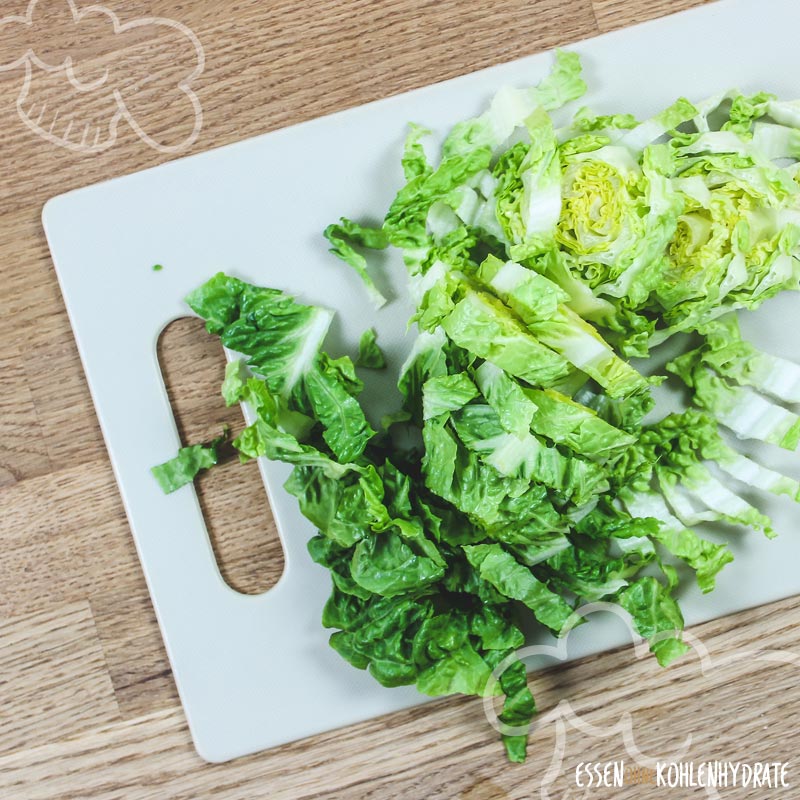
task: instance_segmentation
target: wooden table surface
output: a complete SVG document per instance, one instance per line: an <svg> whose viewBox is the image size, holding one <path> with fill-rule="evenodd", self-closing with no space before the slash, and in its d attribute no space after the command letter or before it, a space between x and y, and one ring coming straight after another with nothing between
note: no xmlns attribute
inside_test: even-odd
<svg viewBox="0 0 800 800"><path fill-rule="evenodd" d="M194 108L176 86L197 66L186 36L175 28L122 25L115 34L107 16L90 15L75 22L68 0L39 0L29 23L0 21L0 306L3 347L0 363L0 795L4 800L260 798L356 798L500 800L535 797L558 742L556 724L543 725L532 734L527 765L510 767L476 700L447 699L221 765L206 765L194 752L97 423L43 234L39 213L48 197L95 181L161 163L179 152L196 152L697 4L697 0L513 0L500 4L462 0L321 0L308 4L282 0L108 0L122 23L156 15L180 21L196 34L205 52L204 70L191 83L203 110L202 127L193 144ZM750 657L707 671L694 655L665 672L627 648L532 676L532 687L543 710L568 697L584 723L582 731L568 727L563 760L549 797L578 798L573 772L578 761L630 760L620 733L595 738L586 723L603 727L629 714L640 750L659 759L677 753L688 731L693 737L686 759L792 761L796 751L794 720L800 708L795 667ZM235 464L204 479L201 490L219 562L229 583L243 591L258 592L274 584L282 569L282 556L255 467ZM190 320L169 328L161 343L162 362L183 432L191 440L214 432L221 417L242 424L215 401L222 355ZM715 660L751 647L800 651L800 600L792 599L694 628ZM23 98L26 51L55 68L70 59L74 81L47 71ZM662 797L666 790L629 785L623 790L595 790L586 797ZM2 14L25 16L28 0L3 0ZM108 121L122 98L126 114L114 132ZM723 797L763 797L765 789L722 792ZM91 88L115 73L120 89ZM266 509L255 523L252 508ZM667 796L690 797L687 789Z"/></svg>

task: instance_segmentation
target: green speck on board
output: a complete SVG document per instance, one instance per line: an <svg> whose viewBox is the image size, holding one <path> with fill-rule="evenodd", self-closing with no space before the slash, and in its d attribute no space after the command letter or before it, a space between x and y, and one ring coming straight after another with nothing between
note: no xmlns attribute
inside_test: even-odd
<svg viewBox="0 0 800 800"><path fill-rule="evenodd" d="M155 264L152 268L153 271L156 272L163 270L163 265L159 264Z"/></svg>

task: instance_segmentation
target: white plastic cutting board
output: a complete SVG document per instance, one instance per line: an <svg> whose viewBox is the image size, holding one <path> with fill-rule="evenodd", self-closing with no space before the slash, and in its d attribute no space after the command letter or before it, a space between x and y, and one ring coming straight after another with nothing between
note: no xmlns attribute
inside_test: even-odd
<svg viewBox="0 0 800 800"><path fill-rule="evenodd" d="M365 327L374 324L395 368L410 344L404 333L409 308L398 299L381 312L373 312L357 279L328 253L320 231L341 215L376 223L402 181L398 156L408 120L439 129L479 112L499 86L535 84L550 69L552 54L541 54L56 197L44 207L44 225L91 390L197 750L206 760L221 761L422 702L413 689L386 689L345 663L329 647L319 619L329 588L328 574L309 560L304 544L314 531L280 486L288 473L285 466L265 463L261 467L286 554L286 571L275 588L260 596L244 596L228 588L219 574L193 487L164 497L148 470L171 456L180 445L156 357L156 338L168 322L188 312L180 299L219 269L297 294L303 301L326 305L340 312L328 345L335 354L351 349ZM794 0L726 0L716 4L574 45L582 57L590 90L585 101L599 112L631 111L643 119L683 94L697 100L734 85L748 92L767 88L785 98L800 97L800 5ZM689 624L800 592L798 510L777 500L767 505L782 536L772 543L747 532L733 536L736 562L725 570L713 595L702 598L690 588L683 603ZM800 301L781 297L746 325L761 346L790 357L797 335ZM612 620L595 620L570 636L570 657L621 645L629 634ZM382 257L376 264L380 283L402 298L405 274L399 258ZM769 452L767 462L797 475L799 456ZM371 377L366 393L390 395L392 375Z"/></svg>

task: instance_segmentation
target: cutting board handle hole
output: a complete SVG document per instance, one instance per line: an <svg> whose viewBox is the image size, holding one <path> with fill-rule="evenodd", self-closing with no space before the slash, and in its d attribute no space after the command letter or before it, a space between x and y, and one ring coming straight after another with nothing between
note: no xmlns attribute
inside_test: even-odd
<svg viewBox="0 0 800 800"><path fill-rule="evenodd" d="M221 576L232 589L245 594L261 594L274 586L284 571L285 557L261 476L255 461L243 465L229 452L216 467L198 477L195 486ZM158 359L181 440L184 445L207 441L218 435L222 426L227 424L234 435L244 427L243 414L238 406L226 408L220 392L225 366L225 355L217 338L209 336L200 320L192 316L175 320L164 328L158 340Z"/></svg>

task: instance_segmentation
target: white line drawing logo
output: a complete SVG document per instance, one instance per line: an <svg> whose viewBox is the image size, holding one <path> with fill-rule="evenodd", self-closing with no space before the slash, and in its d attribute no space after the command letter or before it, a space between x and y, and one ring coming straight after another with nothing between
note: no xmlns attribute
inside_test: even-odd
<svg viewBox="0 0 800 800"><path fill-rule="evenodd" d="M564 761L567 749L567 735L570 728L597 739L604 740L620 735L626 751L637 766L655 770L659 762L681 762L689 755L693 737L688 733L676 752L653 757L643 753L636 742L633 719L627 711L621 713L617 722L606 727L596 726L581 717L567 699L562 699L551 709L536 716L529 726L510 727L499 720L493 697L493 693L503 673L514 661L542 656L560 663L567 660L568 633L553 644L528 645L520 648L501 662L493 671L486 687L483 706L487 720L500 733L511 735L525 734L535 729L541 729L552 723L555 731L555 744L552 758L541 779L539 789L541 800L551 800L550 791L557 779L563 775ZM697 656L701 674L705 677L713 671L743 660L752 664L756 662L800 666L800 655L784 650L740 650L719 658L712 657L702 640L685 630L682 634L683 640ZM648 642L642 640L634 630L630 616L616 604L604 602L594 602L581 607L576 613L585 618L596 612L612 613L624 622L631 636L636 659L652 658ZM712 786L705 786L708 800L721 800L718 791ZM578 800L569 788L561 800ZM665 631L663 637L673 636L674 632Z"/></svg>
<svg viewBox="0 0 800 800"><path fill-rule="evenodd" d="M205 69L204 49L195 33L184 24L167 18L149 17L122 23L114 12L100 4L78 8L73 0L31 0L24 16L0 17L0 71L18 70L25 75L16 104L19 117L27 127L49 142L79 153L100 153L116 144L120 120L126 121L143 142L159 152L173 154L186 150L199 138L203 120L201 104L191 85ZM53 42L70 43L59 50ZM158 109L158 119L154 119L153 108Z"/></svg>

